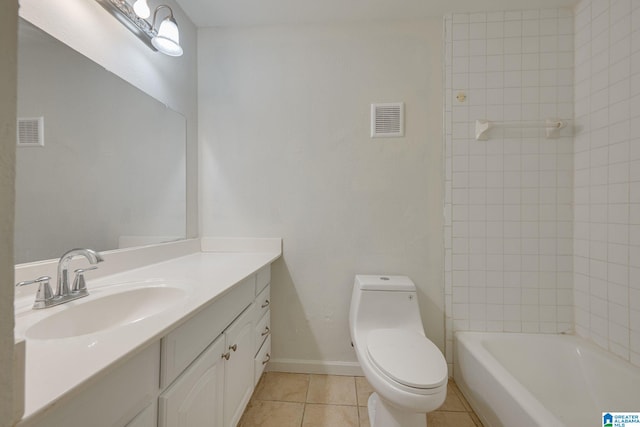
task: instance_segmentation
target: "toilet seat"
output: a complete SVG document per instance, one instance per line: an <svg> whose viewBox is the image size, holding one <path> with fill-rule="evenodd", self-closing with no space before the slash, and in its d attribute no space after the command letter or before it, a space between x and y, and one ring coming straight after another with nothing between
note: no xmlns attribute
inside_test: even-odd
<svg viewBox="0 0 640 427"><path fill-rule="evenodd" d="M440 350L425 336L414 331L401 329L376 329L369 332L367 336L367 351L370 359L376 367L391 379L402 385L415 389L434 389L446 384L448 375L446 363Z"/></svg>

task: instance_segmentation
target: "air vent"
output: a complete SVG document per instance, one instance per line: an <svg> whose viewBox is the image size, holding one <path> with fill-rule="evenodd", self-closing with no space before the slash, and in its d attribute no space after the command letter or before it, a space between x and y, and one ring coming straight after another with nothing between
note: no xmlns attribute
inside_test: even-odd
<svg viewBox="0 0 640 427"><path fill-rule="evenodd" d="M33 147L44 146L44 117L33 117L31 118L18 118L17 127L17 145L20 147Z"/></svg>
<svg viewBox="0 0 640 427"><path fill-rule="evenodd" d="M371 138L390 137L404 137L404 103L384 103L382 104L371 104Z"/></svg>

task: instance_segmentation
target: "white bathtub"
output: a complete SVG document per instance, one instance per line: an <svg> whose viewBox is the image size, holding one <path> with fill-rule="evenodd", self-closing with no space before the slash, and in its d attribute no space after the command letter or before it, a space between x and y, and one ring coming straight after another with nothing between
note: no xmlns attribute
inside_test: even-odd
<svg viewBox="0 0 640 427"><path fill-rule="evenodd" d="M640 369L606 352L594 344L575 336L534 334L459 332L455 335L454 362L454 379L486 427L549 427L556 426L579 427L602 426L602 412L640 412Z"/></svg>

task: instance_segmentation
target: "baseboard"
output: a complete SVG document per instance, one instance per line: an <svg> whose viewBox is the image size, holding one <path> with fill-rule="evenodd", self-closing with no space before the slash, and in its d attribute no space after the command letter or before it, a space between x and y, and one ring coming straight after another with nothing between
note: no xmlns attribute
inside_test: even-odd
<svg viewBox="0 0 640 427"><path fill-rule="evenodd" d="M346 376L364 376L359 363L355 362L326 361L291 359L271 359L266 368L267 371L276 372L304 373L315 374L341 375Z"/></svg>

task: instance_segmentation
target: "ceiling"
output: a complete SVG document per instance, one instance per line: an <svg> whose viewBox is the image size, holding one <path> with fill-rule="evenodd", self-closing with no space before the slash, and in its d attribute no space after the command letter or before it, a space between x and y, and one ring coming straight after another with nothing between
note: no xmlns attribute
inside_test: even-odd
<svg viewBox="0 0 640 427"><path fill-rule="evenodd" d="M197 27L270 25L281 24L318 24L356 22L373 22L440 17L450 12L472 12L496 10L509 10L572 7L579 0L313 0L176 0Z"/></svg>

